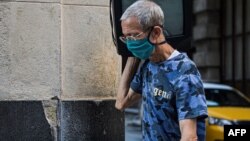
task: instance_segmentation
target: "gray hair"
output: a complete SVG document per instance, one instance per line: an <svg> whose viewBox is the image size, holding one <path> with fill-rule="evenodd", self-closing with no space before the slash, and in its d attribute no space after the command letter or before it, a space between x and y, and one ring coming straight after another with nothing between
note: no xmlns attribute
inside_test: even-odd
<svg viewBox="0 0 250 141"><path fill-rule="evenodd" d="M155 3L151 1L147 0L138 0L126 9L126 10L123 14L120 20L125 20L131 17L136 17L143 30L144 31L148 30L150 27L157 26L163 26L164 22L164 15L162 9Z"/></svg>

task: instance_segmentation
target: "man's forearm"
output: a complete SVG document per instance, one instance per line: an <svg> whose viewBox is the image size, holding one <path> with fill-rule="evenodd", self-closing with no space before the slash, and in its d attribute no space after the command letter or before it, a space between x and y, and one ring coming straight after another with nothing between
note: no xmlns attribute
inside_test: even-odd
<svg viewBox="0 0 250 141"><path fill-rule="evenodd" d="M128 99L127 96L129 90L130 84L131 80L132 82L133 77L137 70L140 62L140 60L134 57L129 57L128 59L122 75L118 89L118 92L116 102L116 106L118 109L122 109L122 108L125 104L126 100Z"/></svg>
<svg viewBox="0 0 250 141"><path fill-rule="evenodd" d="M124 88L128 90L129 88L130 82L132 81L133 77L137 70L140 62L140 60L134 57L129 57L127 60L127 62L122 75L118 89L118 95L120 91L121 92L122 92Z"/></svg>
<svg viewBox="0 0 250 141"><path fill-rule="evenodd" d="M197 132L197 123L196 119L184 119L186 120L182 120L178 123L180 123L181 137L181 141L198 141Z"/></svg>

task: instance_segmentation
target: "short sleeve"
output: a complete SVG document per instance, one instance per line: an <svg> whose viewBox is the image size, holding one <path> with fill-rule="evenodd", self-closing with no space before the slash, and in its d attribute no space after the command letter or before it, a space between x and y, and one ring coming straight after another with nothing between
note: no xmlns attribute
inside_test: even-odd
<svg viewBox="0 0 250 141"><path fill-rule="evenodd" d="M139 70L135 75L130 85L130 88L135 92L139 94L142 94L142 80L143 82L142 77L142 68L139 69Z"/></svg>
<svg viewBox="0 0 250 141"><path fill-rule="evenodd" d="M199 75L189 74L188 75L184 75L180 77L175 86L176 94L176 106L178 114L178 118L179 120L195 118L206 118L207 116L207 108L205 95L202 82Z"/></svg>

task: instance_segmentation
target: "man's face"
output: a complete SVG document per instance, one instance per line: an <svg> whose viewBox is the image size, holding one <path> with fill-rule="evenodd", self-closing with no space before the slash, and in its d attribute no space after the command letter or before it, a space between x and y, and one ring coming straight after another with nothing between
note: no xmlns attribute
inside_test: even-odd
<svg viewBox="0 0 250 141"><path fill-rule="evenodd" d="M135 38L136 39L142 39L146 37L145 33L143 33L143 31L139 23L138 22L137 18L133 17L131 17L127 19L122 21L121 24L122 28L123 36L126 37L130 36Z"/></svg>

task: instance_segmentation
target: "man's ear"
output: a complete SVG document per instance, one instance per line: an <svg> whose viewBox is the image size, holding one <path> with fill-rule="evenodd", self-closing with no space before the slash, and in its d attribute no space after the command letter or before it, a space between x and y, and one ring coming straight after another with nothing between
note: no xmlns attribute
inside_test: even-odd
<svg viewBox="0 0 250 141"><path fill-rule="evenodd" d="M154 26L151 32L151 36L150 34L151 38L151 42L153 43L157 43L157 39L160 37L162 30L162 28L158 26Z"/></svg>

